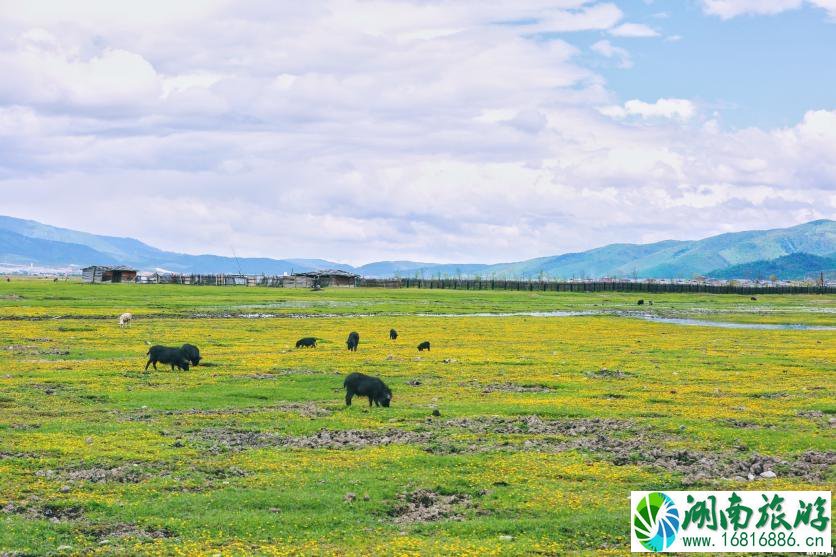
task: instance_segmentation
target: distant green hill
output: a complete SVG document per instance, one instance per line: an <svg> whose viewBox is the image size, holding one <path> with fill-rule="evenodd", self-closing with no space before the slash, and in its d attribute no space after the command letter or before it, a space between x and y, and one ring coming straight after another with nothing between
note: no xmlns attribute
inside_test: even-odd
<svg viewBox="0 0 836 557"><path fill-rule="evenodd" d="M819 220L788 228L723 234L696 241L667 241L644 245L628 244L615 244L583 252L530 260L519 263L487 266L481 273L488 274L526 275L534 278L540 273L564 278L608 276L650 278L690 278L735 265L764 260L769 260L799 252L820 256L828 256L836 251L836 220Z"/></svg>
<svg viewBox="0 0 836 557"><path fill-rule="evenodd" d="M319 259L236 258L213 255L193 255L163 251L134 239L96 235L42 224L34 221L0 216L0 264L45 267L61 267L116 263L134 266L141 270L163 269L188 273L227 273L241 271L247 274L277 274L326 268L339 268L370 277L458 277L475 276L505 278L598 278L604 276L650 278L690 278L696 275L718 274L732 267L757 263L758 267L788 255L805 254L808 259L789 259L786 265L797 265L794 276L808 268L816 270L822 263L808 258L814 257L827 258L836 254L836 221L820 220L788 228L723 234L696 241L663 241L650 244L613 244L586 251L499 264L459 263L438 264L407 261L380 261L357 267ZM778 272L752 271L783 276Z"/></svg>
<svg viewBox="0 0 836 557"><path fill-rule="evenodd" d="M780 280L786 280L817 279L823 271L826 278L832 278L836 276L836 254L824 257L803 253L796 253L769 260L761 260L719 269L707 274L712 278L729 279L768 280L773 276Z"/></svg>

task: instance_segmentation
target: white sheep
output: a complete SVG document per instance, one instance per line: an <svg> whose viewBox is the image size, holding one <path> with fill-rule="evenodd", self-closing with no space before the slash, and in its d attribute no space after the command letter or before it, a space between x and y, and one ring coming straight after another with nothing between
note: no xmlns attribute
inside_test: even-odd
<svg viewBox="0 0 836 557"><path fill-rule="evenodd" d="M120 315L119 320L119 324L120 328L124 328L126 326L130 326L132 322L133 315L127 312Z"/></svg>

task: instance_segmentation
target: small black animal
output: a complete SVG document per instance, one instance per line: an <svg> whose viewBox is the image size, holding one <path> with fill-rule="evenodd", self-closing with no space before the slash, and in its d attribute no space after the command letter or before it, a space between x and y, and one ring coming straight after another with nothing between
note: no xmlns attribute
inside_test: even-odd
<svg viewBox="0 0 836 557"><path fill-rule="evenodd" d="M358 332L351 332L348 336L346 343L349 351L356 351L359 343L360 338Z"/></svg>
<svg viewBox="0 0 836 557"><path fill-rule="evenodd" d="M159 345L156 345L151 347L147 353L149 359L145 366L146 372L149 365L153 364L154 369L157 370L157 363L170 364L173 372L176 365L180 370L189 371L189 361L180 348L172 348Z"/></svg>
<svg viewBox="0 0 836 557"><path fill-rule="evenodd" d="M356 372L348 375L344 381L344 387L346 391L345 401L347 406L351 406L351 401L354 396L368 397L370 408L373 402L377 406L389 407L392 397L392 392L381 379Z"/></svg>
<svg viewBox="0 0 836 557"><path fill-rule="evenodd" d="M398 332L394 329L390 329L389 336L390 340L396 340L398 336Z"/></svg>
<svg viewBox="0 0 836 557"><path fill-rule="evenodd" d="M750 296L750 300L753 301L757 301L757 297L752 296L751 298Z"/></svg>
<svg viewBox="0 0 836 557"><path fill-rule="evenodd" d="M199 351L198 347L187 343L182 345L180 349L183 354L190 362L193 366L197 366L202 358Z"/></svg>
<svg viewBox="0 0 836 557"><path fill-rule="evenodd" d="M305 337L300 339L296 343L296 348L307 347L316 347L317 338L313 337Z"/></svg>
<svg viewBox="0 0 836 557"><path fill-rule="evenodd" d="M422 351L425 350L430 351L430 342L428 341L424 341L418 345L418 351Z"/></svg>
<svg viewBox="0 0 836 557"><path fill-rule="evenodd" d="M644 305L644 301L643 299L639 299L637 303L637 305Z"/></svg>

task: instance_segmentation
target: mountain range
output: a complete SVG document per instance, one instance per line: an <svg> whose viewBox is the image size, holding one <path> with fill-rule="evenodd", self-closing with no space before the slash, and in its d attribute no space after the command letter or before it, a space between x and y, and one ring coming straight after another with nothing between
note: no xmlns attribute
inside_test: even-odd
<svg viewBox="0 0 836 557"><path fill-rule="evenodd" d="M417 276L469 276L579 278L594 278L606 276L647 278L689 278L698 275L732 278L767 278L773 274L782 279L804 278L836 270L836 220L818 220L787 228L728 233L691 241L668 240L649 244L613 244L586 251L500 264L441 264L406 261L379 261L357 267L320 259L237 258L212 255L194 255L163 251L131 238L97 235L0 215L0 267L10 270L41 269L71 270L93 264L116 264L132 266L145 271L162 270L185 273L214 273L277 274L332 268L355 272L366 277Z"/></svg>

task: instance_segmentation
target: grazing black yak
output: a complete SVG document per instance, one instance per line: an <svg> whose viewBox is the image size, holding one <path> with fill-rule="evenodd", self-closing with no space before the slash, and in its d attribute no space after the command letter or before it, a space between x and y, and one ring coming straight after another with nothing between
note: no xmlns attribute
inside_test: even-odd
<svg viewBox="0 0 836 557"><path fill-rule="evenodd" d="M317 338L313 337L305 337L300 339L296 343L296 348L307 347L316 347Z"/></svg>
<svg viewBox="0 0 836 557"><path fill-rule="evenodd" d="M344 387L346 391L345 401L347 406L351 406L351 401L354 396L368 397L370 408L373 403L377 406L389 407L392 397L392 392L381 379L356 372L347 376L344 381Z"/></svg>
<svg viewBox="0 0 836 557"><path fill-rule="evenodd" d="M359 344L360 338L358 332L351 332L348 336L346 343L347 347L349 351L356 351Z"/></svg>
<svg viewBox="0 0 836 557"><path fill-rule="evenodd" d="M418 351L422 351L425 350L430 351L430 342L428 341L424 341L418 345Z"/></svg>
<svg viewBox="0 0 836 557"><path fill-rule="evenodd" d="M398 336L398 333L394 328L390 329L389 336L390 340L396 340Z"/></svg>
<svg viewBox="0 0 836 557"><path fill-rule="evenodd" d="M199 351L198 347L187 343L182 345L180 349L186 359L190 361L193 366L197 366L202 358Z"/></svg>
<svg viewBox="0 0 836 557"><path fill-rule="evenodd" d="M170 364L173 372L175 366L185 371L189 371L189 361L180 348L172 348L159 345L156 345L151 347L147 353L149 359L145 366L146 372L149 365L153 364L154 369L157 370L157 363Z"/></svg>

